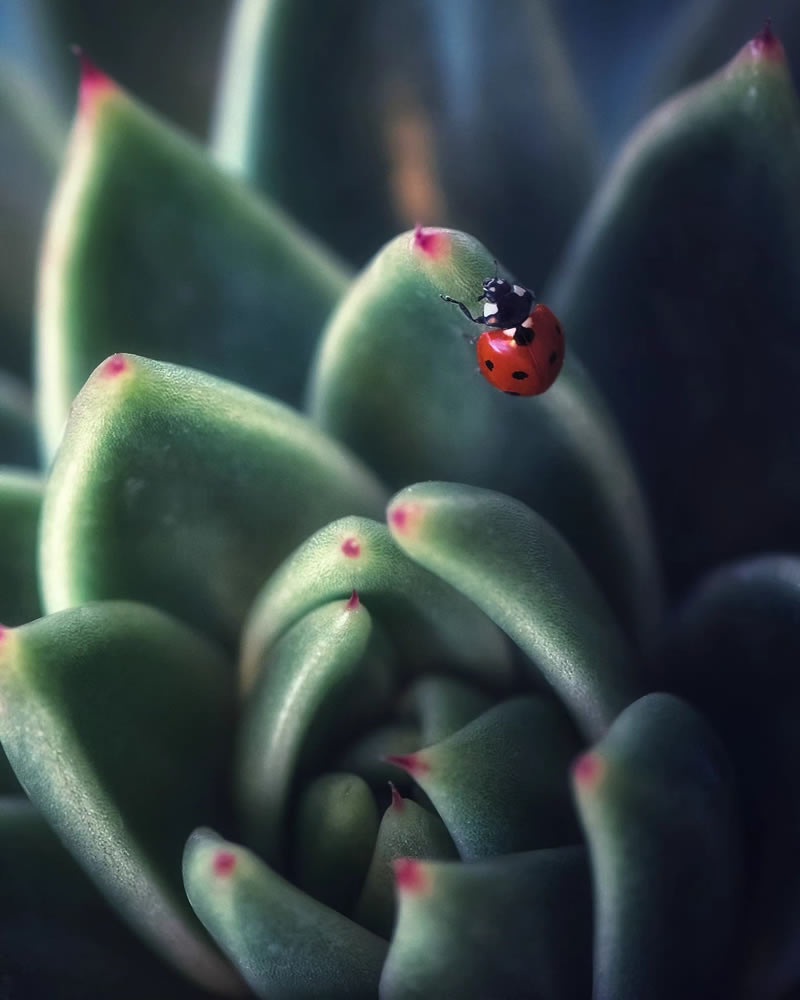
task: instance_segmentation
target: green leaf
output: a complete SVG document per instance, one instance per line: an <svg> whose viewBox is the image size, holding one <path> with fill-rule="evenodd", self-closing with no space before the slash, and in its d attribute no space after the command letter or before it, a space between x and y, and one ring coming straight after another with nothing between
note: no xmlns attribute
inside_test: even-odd
<svg viewBox="0 0 800 1000"><path fill-rule="evenodd" d="M42 518L41 573L44 606L51 612L97 599L127 598L147 601L230 643L236 640L248 605L270 571L303 539L325 522L349 512L374 513L382 507L384 494L371 475L348 454L287 407L211 376L141 358L117 355L99 367L77 399L47 487Z"/></svg>
<svg viewBox="0 0 800 1000"><path fill-rule="evenodd" d="M31 397L25 385L14 377L0 371L0 464L33 467L38 465L36 430L33 417L33 409Z"/></svg>
<svg viewBox="0 0 800 1000"><path fill-rule="evenodd" d="M592 860L595 899L594 996L599 1000L675 1000L707 1000L711 996L732 996L737 964L731 960L740 902L740 842L733 773L721 742L705 720L690 705L668 694L648 694L621 713L603 740L574 764L573 782Z"/></svg>
<svg viewBox="0 0 800 1000"><path fill-rule="evenodd" d="M418 721L423 746L441 741L463 727L492 706L492 700L479 690L456 679L437 676L428 676L416 681L404 696L402 709Z"/></svg>
<svg viewBox="0 0 800 1000"><path fill-rule="evenodd" d="M797 782L798 738L797 720L800 713L800 678L796 667L800 658L800 559L786 554L746 560L721 568L700 582L673 621L657 681L658 685L685 698L702 710L721 737L736 769L751 886L745 917L745 996L753 1000L788 996L800 978L800 961L796 946L800 930L800 874L793 862L800 837L800 789Z"/></svg>
<svg viewBox="0 0 800 1000"><path fill-rule="evenodd" d="M176 621L147 606L108 601L68 611L2 633L0 639L0 739L25 791L108 899L153 948L193 980L219 992L235 994L239 988L236 976L213 948L187 906L180 882L180 861L184 840L197 822L214 816L218 785L230 751L233 701L233 670L217 649Z"/></svg>
<svg viewBox="0 0 800 1000"><path fill-rule="evenodd" d="M37 337L40 419L48 451L56 449L69 405L92 369L111 353L126 351L193 366L293 401L299 397L312 347L324 319L344 288L345 273L283 215L213 167L203 150L128 98L106 77L87 65L81 88L81 105L50 214L42 252Z"/></svg>
<svg viewBox="0 0 800 1000"><path fill-rule="evenodd" d="M36 560L38 527L43 491L43 482L32 474L0 466L0 625L16 626L39 617L41 613L36 572Z"/></svg>
<svg viewBox="0 0 800 1000"><path fill-rule="evenodd" d="M553 523L573 545L608 596L621 620L637 635L649 635L659 614L659 581L647 517L633 470L611 416L572 350L567 324L567 362L552 388L538 398L513 399L495 389L475 373L475 350L464 341L477 332L454 305L441 301L440 293L462 300L479 313L482 281L498 267L489 251L469 235L449 230L423 229L401 235L381 251L350 287L325 329L311 379L309 401L311 415L326 431L349 445L393 488L428 479L446 480L501 490L524 501Z"/></svg>
<svg viewBox="0 0 800 1000"><path fill-rule="evenodd" d="M457 997L461 1000L484 1000L488 997L534 997L538 1000L586 1000L591 991L591 891L585 849L575 846L513 854L464 864L440 862L398 862L395 866L399 907L399 917L381 979L380 1000L428 1000L432 997Z"/></svg>
<svg viewBox="0 0 800 1000"><path fill-rule="evenodd" d="M300 889L339 912L348 912L355 902L370 863L379 825L378 812L373 793L365 781L357 775L337 772L320 775L302 791L298 803L293 840L294 856L294 880Z"/></svg>
<svg viewBox="0 0 800 1000"><path fill-rule="evenodd" d="M222 839L211 830L199 829L188 839L184 857L184 876L187 895L196 912L258 997L304 1000L311 997L339 998L346 997L374 1000L386 948L385 942L340 914L309 897L276 874L250 851Z"/></svg>
<svg viewBox="0 0 800 1000"><path fill-rule="evenodd" d="M577 827L568 789L567 768L580 746L572 726L560 706L538 696L514 697L492 708L445 740L409 755L389 757L390 761L407 770L427 795L444 822L463 859L469 861L498 854L560 845L577 839Z"/></svg>
<svg viewBox="0 0 800 1000"><path fill-rule="evenodd" d="M361 260L399 228L390 207L392 199L386 145L393 116L383 97L387 53L376 59L382 36L380 22L390 7L375 0L352 0L321 5L314 0L239 0L233 11L224 56L212 145L216 158L225 167L248 178L310 229L351 259Z"/></svg>
<svg viewBox="0 0 800 1000"><path fill-rule="evenodd" d="M602 733L621 710L641 693L642 680L638 677L633 653L604 599L571 548L548 522L516 500L494 492L455 484L431 482L411 486L395 495L388 508L389 527L397 544L412 558L450 583L490 616L522 649L561 698L584 734L589 737Z"/></svg>
<svg viewBox="0 0 800 1000"><path fill-rule="evenodd" d="M283 868L288 805L298 772L330 757L332 742L362 717L382 711L393 685L390 667L378 650L368 648L373 629L370 614L355 596L351 600L330 602L307 614L282 637L265 660L261 673L246 702L240 728L236 772L237 798L248 843L272 865Z"/></svg>
<svg viewBox="0 0 800 1000"><path fill-rule="evenodd" d="M31 367L31 332L36 258L45 210L60 159L65 129L47 95L4 56L0 56L0 215L4 250L0 257L0 366L29 380ZM0 444L3 436L3 423L0 415Z"/></svg>
<svg viewBox="0 0 800 1000"><path fill-rule="evenodd" d="M657 110L635 133L595 198L550 296L572 343L610 399L628 441L652 505L670 588L679 592L707 568L742 554L800 548L800 526L795 515L800 499L795 443L800 433L795 395L800 367L795 317L800 315L800 291L794 262L800 257L800 113L779 42L753 42L716 75Z"/></svg>
<svg viewBox="0 0 800 1000"><path fill-rule="evenodd" d="M414 563L397 547L385 525L363 517L348 517L325 526L308 539L274 572L255 600L244 631L240 669L244 688L248 688L257 676L264 656L279 636L303 616L326 601L349 597L354 588L398 650L401 663L409 670L450 669L472 676L491 686L506 687L511 678L510 650L503 636L489 620L455 590Z"/></svg>
<svg viewBox="0 0 800 1000"><path fill-rule="evenodd" d="M378 831L371 862L354 917L357 922L385 938L390 939L395 918L395 903L393 863L400 858L431 859L452 859L458 857L458 852L442 820L435 814L408 799L404 798L392 787L392 801L384 813Z"/></svg>
<svg viewBox="0 0 800 1000"><path fill-rule="evenodd" d="M91 996L111 996L125 1000L140 1000L145 997L197 1000L210 995L189 984L161 962L121 922L33 806L24 797L0 797L0 964L3 987L11 998L51 997L60 1000L84 1000Z"/></svg>

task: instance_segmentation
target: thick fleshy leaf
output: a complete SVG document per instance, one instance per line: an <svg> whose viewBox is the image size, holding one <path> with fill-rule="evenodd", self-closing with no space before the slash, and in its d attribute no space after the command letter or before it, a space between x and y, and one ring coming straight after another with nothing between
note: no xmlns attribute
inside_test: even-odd
<svg viewBox="0 0 800 1000"><path fill-rule="evenodd" d="M112 997L127 1000L139 1000L143 997L197 1000L208 996L160 962L120 921L59 840L44 819L25 798L19 797L0 797L0 965L3 987L8 998L57 998L61 1000L86 1000L90 997Z"/></svg>
<svg viewBox="0 0 800 1000"><path fill-rule="evenodd" d="M403 700L403 709L418 720L422 742L425 746L438 742L465 726L492 706L492 700L481 691L461 681L449 677L430 676L417 680L407 692Z"/></svg>
<svg viewBox="0 0 800 1000"><path fill-rule="evenodd" d="M621 620L636 634L648 635L658 614L658 571L654 560L647 517L627 455L606 406L572 352L567 324L567 362L551 390L533 399L511 399L475 374L475 350L464 341L477 331L440 293L462 299L477 313L483 279L498 267L488 250L470 236L450 230L420 230L402 235L386 246L351 286L326 328L313 371L309 397L311 415L324 429L350 446L395 489L425 479L442 479L493 488L521 499L551 521L573 545L608 595Z"/></svg>
<svg viewBox="0 0 800 1000"><path fill-rule="evenodd" d="M657 683L697 704L722 737L734 763L742 802L742 819L746 835L749 893L746 910L747 974L742 996L750 1000L779 1000L800 986L800 961L796 946L800 932L800 877L794 859L800 838L800 790L796 776L800 745L797 720L800 715L800 679L797 668L800 657L800 559L789 555L764 557L722 568L701 582L673 622Z"/></svg>
<svg viewBox="0 0 800 1000"><path fill-rule="evenodd" d="M540 696L515 697L497 705L445 740L412 754L390 757L390 761L407 770L428 796L447 827L463 859L469 861L498 854L555 846L577 840L577 826L569 794L567 768L580 746L573 727L560 706Z"/></svg>
<svg viewBox="0 0 800 1000"><path fill-rule="evenodd" d="M304 789L299 800L293 836L294 859L293 870L295 883L310 895L340 912L348 912L354 904L369 866L379 826L378 812L374 796L368 784L354 773L334 772L319 776Z"/></svg>
<svg viewBox="0 0 800 1000"><path fill-rule="evenodd" d="M737 964L732 959L740 902L740 839L732 767L718 738L706 721L688 704L669 694L648 694L621 713L603 740L575 763L572 778L592 860L595 903L594 1000L658 1000L726 998L732 996Z"/></svg>
<svg viewBox="0 0 800 1000"><path fill-rule="evenodd" d="M88 65L84 71L79 112L49 217L40 265L37 341L40 417L47 450L56 449L70 403L94 367L110 353L125 351L190 365L295 402L300 395L311 350L323 320L344 288L344 272L279 212L214 168L202 150L130 99L106 77Z"/></svg>
<svg viewBox="0 0 800 1000"><path fill-rule="evenodd" d="M351 0L320 5L316 0L238 0L233 9L224 56L212 147L221 165L250 179L310 229L351 259L362 260L399 228L392 207L390 168L386 148L396 114L387 121L384 90L387 60L385 20L391 5L373 0ZM324 171L320 173L320 153L324 148Z"/></svg>
<svg viewBox="0 0 800 1000"><path fill-rule="evenodd" d="M447 668L478 678L489 686L506 686L511 678L510 646L492 622L446 583L413 562L397 547L385 525L362 517L347 517L326 526L305 541L272 575L254 602L244 630L240 670L244 689L252 685L266 652L281 634L306 613L328 600L349 597L354 588L399 651L401 663L408 669Z"/></svg>
<svg viewBox="0 0 800 1000"><path fill-rule="evenodd" d="M538 1000L586 1000L591 990L591 896L589 872L584 848L576 846L512 854L466 864L410 861L395 864L400 914L380 982L380 1000L428 1000L432 997L457 997L461 1000L484 1000L488 997L534 997Z"/></svg>
<svg viewBox="0 0 800 1000"><path fill-rule="evenodd" d="M639 696L644 684L637 675L634 655L603 597L573 551L548 522L516 500L491 491L454 484L433 482L414 485L394 495L388 510L389 527L397 543L414 560L452 584L490 616L519 645L562 699L584 734L590 737L603 732L622 708Z"/></svg>
<svg viewBox="0 0 800 1000"><path fill-rule="evenodd" d="M57 169L65 134L63 124L47 97L21 70L0 54L0 220L3 248L0 258L0 366L29 379L31 368L32 315L36 256L47 202ZM3 430L2 419L0 415L0 443ZM0 23L0 46L3 31ZM0 18L5 19L5 9Z"/></svg>
<svg viewBox="0 0 800 1000"><path fill-rule="evenodd" d="M238 994L239 980L212 946L185 902L180 879L180 861L184 840L197 821L214 816L219 783L230 752L234 681L232 667L217 649L173 619L147 606L121 602L106 602L66 611L0 634L0 739L25 791L108 899L149 943L190 978L218 992Z"/></svg>
<svg viewBox="0 0 800 1000"><path fill-rule="evenodd" d="M37 477L21 471L0 466L0 625L13 626L23 624L39 617L41 613L38 592L36 562L38 528L44 483Z"/></svg>
<svg viewBox="0 0 800 1000"><path fill-rule="evenodd" d="M187 894L195 911L257 996L269 1000L278 997L293 1000L322 997L334 1000L341 997L374 1000L387 943L285 881L247 849L223 840L211 830L199 829L188 839L184 856L184 876Z"/></svg>
<svg viewBox="0 0 800 1000"><path fill-rule="evenodd" d="M234 642L251 599L274 567L308 534L330 520L350 512L373 514L382 506L382 489L359 463L289 408L209 375L140 358L116 355L98 368L74 404L63 444L53 467L45 497L40 558L43 598L48 612L107 597L137 599L157 605L216 637Z"/></svg>
<svg viewBox="0 0 800 1000"><path fill-rule="evenodd" d="M29 392L22 382L4 372L0 372L0 464L30 467L38 466L37 449L37 438L33 415L33 407Z"/></svg>
<svg viewBox="0 0 800 1000"><path fill-rule="evenodd" d="M629 441L653 508L671 590L681 590L704 570L738 554L800 548L797 514L800 490L795 458L800 427L795 399L800 370L795 317L800 314L800 291L794 262L800 257L800 112L780 44L771 34L752 41L723 71L654 112L631 139L594 201L550 297L576 349L607 394Z"/></svg>
<svg viewBox="0 0 800 1000"><path fill-rule="evenodd" d="M247 698L240 729L236 771L237 797L247 843L271 864L282 869L285 865L287 811L298 771L313 767L316 761L330 759L331 747L352 724L384 709L393 685L390 666L377 648L369 649L373 620L355 594L350 600L327 603L306 615L281 638L264 662L260 677Z"/></svg>
<svg viewBox="0 0 800 1000"><path fill-rule="evenodd" d="M403 858L432 860L458 858L458 852L441 818L409 799L404 799L393 787L392 800L381 820L371 862L354 917L357 922L385 938L390 938L395 918L395 900L393 862Z"/></svg>

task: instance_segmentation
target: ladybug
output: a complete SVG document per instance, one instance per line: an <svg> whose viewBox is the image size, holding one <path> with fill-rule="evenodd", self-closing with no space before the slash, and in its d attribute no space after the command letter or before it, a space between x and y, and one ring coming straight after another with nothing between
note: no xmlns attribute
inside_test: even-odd
<svg viewBox="0 0 800 1000"><path fill-rule="evenodd" d="M560 371L564 360L564 337L560 322L547 306L535 303L534 292L494 276L483 281L483 291L478 300L485 299L483 316L473 317L463 302L441 295L445 301L455 303L471 322L490 328L478 337L476 350L481 374L494 386L509 395L532 396L543 393L552 385Z"/></svg>

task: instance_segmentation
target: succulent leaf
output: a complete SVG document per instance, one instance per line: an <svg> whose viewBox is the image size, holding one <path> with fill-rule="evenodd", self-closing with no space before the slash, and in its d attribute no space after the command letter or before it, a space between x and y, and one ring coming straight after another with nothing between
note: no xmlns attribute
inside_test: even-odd
<svg viewBox="0 0 800 1000"><path fill-rule="evenodd" d="M234 180L214 168L197 145L137 104L98 70L85 66L79 110L50 212L40 264L37 340L40 418L46 446L51 455L57 446L70 403L95 366L113 352L126 351L193 366L292 401L298 399L317 330L344 288L345 272L289 220Z"/></svg>
<svg viewBox="0 0 800 1000"><path fill-rule="evenodd" d="M741 799L748 863L752 885L746 912L746 965L743 996L750 1000L776 1000L789 994L800 978L796 943L800 934L800 877L792 862L800 834L800 792L797 781L798 738L797 721L800 711L800 678L796 669L800 658L800 560L795 556L764 556L723 567L699 583L674 620L657 683L697 704L721 735L735 765Z"/></svg>
<svg viewBox="0 0 800 1000"><path fill-rule="evenodd" d="M505 700L440 742L409 755L390 757L390 761L407 770L427 795L444 822L463 860L470 861L498 854L556 846L579 839L568 789L567 768L580 746L572 725L560 706L536 695Z"/></svg>
<svg viewBox="0 0 800 1000"><path fill-rule="evenodd" d="M373 632L371 616L357 597L352 600L327 603L310 612L283 635L266 660L258 680L248 696L240 726L236 774L237 796L247 843L272 865L284 869L289 799L299 770L313 767L320 757L329 758L332 738L368 713L374 716L384 709L393 684L390 667L384 655L368 646Z"/></svg>
<svg viewBox="0 0 800 1000"><path fill-rule="evenodd" d="M103 602L53 615L0 634L0 740L26 793L112 904L152 947L191 979L221 993L239 993L237 978L213 947L186 904L180 881L180 860L184 841L199 819L213 815L222 771L230 752L234 680L232 667L215 647L160 611L133 603Z"/></svg>
<svg viewBox="0 0 800 1000"><path fill-rule="evenodd" d="M144 599L224 641L234 642L250 601L272 569L311 531L346 512L373 514L382 507L383 493L367 469L289 408L215 377L146 359L117 354L98 368L76 401L47 488L42 518L40 569L45 607L51 612L100 598Z"/></svg>
<svg viewBox="0 0 800 1000"><path fill-rule="evenodd" d="M455 484L437 482L416 484L394 495L388 509L388 524L398 545L414 560L443 578L489 615L531 659L536 667L562 699L583 733L589 737L602 733L621 709L639 696L643 684L637 674L634 654L604 599L569 545L544 519L519 502L494 492Z"/></svg>
<svg viewBox="0 0 800 1000"><path fill-rule="evenodd" d="M308 539L273 573L254 601L243 632L240 672L244 689L249 688L257 677L264 657L279 636L302 616L323 603L338 598L348 598L354 589L396 646L407 669L419 669L434 665L474 676L491 687L506 687L512 676L509 644L490 620L440 578L424 570L398 548L385 525L363 517L346 517L323 527Z"/></svg>
<svg viewBox="0 0 800 1000"><path fill-rule="evenodd" d="M310 382L309 405L313 419L366 460L389 485L398 488L416 480L443 479L497 489L523 500L553 522L576 549L608 594L621 620L636 634L649 632L659 614L659 583L647 517L633 471L610 414L568 345L566 363L554 386L539 398L511 399L475 375L475 350L465 342L476 330L452 304L441 301L440 293L459 298L476 312L483 279L495 272L498 263L472 236L450 230L422 229L399 236L380 251L352 285L333 314L323 334Z"/></svg>
<svg viewBox="0 0 800 1000"><path fill-rule="evenodd" d="M594 992L595 1000L658 1000L678 997L696 1000L731 997L736 965L731 960L737 925L741 872L739 821L732 770L720 740L702 716L687 703L671 695L660 693L644 696L620 714L605 737L573 766L573 784L591 855L595 901Z"/></svg>
<svg viewBox="0 0 800 1000"><path fill-rule="evenodd" d="M793 262L800 257L800 203L796 181L800 168L800 113L780 43L771 35L753 40L725 69L661 107L635 132L594 200L550 296L578 353L608 396L632 449L653 510L669 584L677 592L714 563L757 551L800 547L796 510L800 499L800 479L793 474L798 425L796 395L800 364L795 346L800 293Z"/></svg>
<svg viewBox="0 0 800 1000"><path fill-rule="evenodd" d="M379 825L378 811L373 793L368 784L359 776L342 772L329 772L318 777L303 789L298 802L294 833L294 881L305 892L334 909L345 913L350 911L355 902L370 864Z"/></svg>
<svg viewBox="0 0 800 1000"><path fill-rule="evenodd" d="M43 482L33 474L0 466L0 625L16 626L38 618L41 614L36 573L37 536L43 489Z"/></svg>
<svg viewBox="0 0 800 1000"><path fill-rule="evenodd" d="M161 962L119 920L37 810L22 796L1 796L0 801L0 964L3 986L10 998L56 997L60 1000L78 1000L92 996L113 996L122 1000L141 1000L142 996L197 1000L211 995L192 986Z"/></svg>
<svg viewBox="0 0 800 1000"><path fill-rule="evenodd" d="M487 997L535 997L539 1000L585 1000L591 989L591 890L585 848L574 846L511 854L465 864L441 862L399 862L395 865L399 914L380 984L380 1000L426 1000L434 996L460 997L464 1000L483 1000Z"/></svg>
<svg viewBox="0 0 800 1000"><path fill-rule="evenodd" d="M381 820L370 865L354 916L358 923L387 939L391 938L395 917L395 883L393 863L402 858L433 860L458 858L458 852L441 818L410 799L405 799L393 788L392 799Z"/></svg>
<svg viewBox="0 0 800 1000"><path fill-rule="evenodd" d="M211 830L199 829L188 840L184 856L184 873L187 895L198 916L231 959L256 996L270 1000L276 996L290 1000L306 1000L310 997L374 999L386 950L386 942L289 884L246 848L224 840Z"/></svg>

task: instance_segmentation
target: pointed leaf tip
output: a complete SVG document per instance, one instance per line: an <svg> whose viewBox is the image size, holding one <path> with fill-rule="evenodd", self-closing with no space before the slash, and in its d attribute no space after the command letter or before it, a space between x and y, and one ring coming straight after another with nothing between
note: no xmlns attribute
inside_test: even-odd
<svg viewBox="0 0 800 1000"><path fill-rule="evenodd" d="M357 538L353 537L349 537L341 543L341 550L344 555L349 558L358 558L361 553L361 545Z"/></svg>
<svg viewBox="0 0 800 1000"><path fill-rule="evenodd" d="M409 858L400 858L393 862L395 880L398 891L413 894L422 894L430 889L430 880L422 863L417 860Z"/></svg>
<svg viewBox="0 0 800 1000"><path fill-rule="evenodd" d="M600 755L595 752L588 752L579 757L573 765L572 772L575 783L579 788L589 790L597 786L602 779L606 769L605 762Z"/></svg>
<svg viewBox="0 0 800 1000"><path fill-rule="evenodd" d="M106 360L100 367L101 374L107 377L115 377L127 371L130 367L129 363L123 354L115 354Z"/></svg>
<svg viewBox="0 0 800 1000"><path fill-rule="evenodd" d="M354 589L346 605L346 610L351 611L357 610L360 606L360 601L359 596L357 590Z"/></svg>
<svg viewBox="0 0 800 1000"><path fill-rule="evenodd" d="M430 765L418 754L384 755L383 760L400 768L405 771L413 777L417 777L429 773L430 769Z"/></svg>
<svg viewBox="0 0 800 1000"><path fill-rule="evenodd" d="M115 89L114 81L94 64L79 45L73 45L72 51L79 61L80 67L79 105L82 110L87 109L103 92Z"/></svg>
<svg viewBox="0 0 800 1000"><path fill-rule="evenodd" d="M786 56L783 44L773 29L771 19L766 19L763 28L743 47L735 58L733 63L746 62L754 62L762 60L782 63L786 61Z"/></svg>
<svg viewBox="0 0 800 1000"><path fill-rule="evenodd" d="M413 231L413 247L415 251L433 259L439 260L448 255L451 248L451 241L446 232L438 229L426 228L419 223Z"/></svg>
<svg viewBox="0 0 800 1000"><path fill-rule="evenodd" d="M392 798L391 804L391 808L400 811L404 808L405 801L395 785L390 780L389 784Z"/></svg>
<svg viewBox="0 0 800 1000"><path fill-rule="evenodd" d="M418 528L422 515L421 505L414 503L402 503L391 506L387 512L388 524L393 533L408 536L413 536Z"/></svg>

